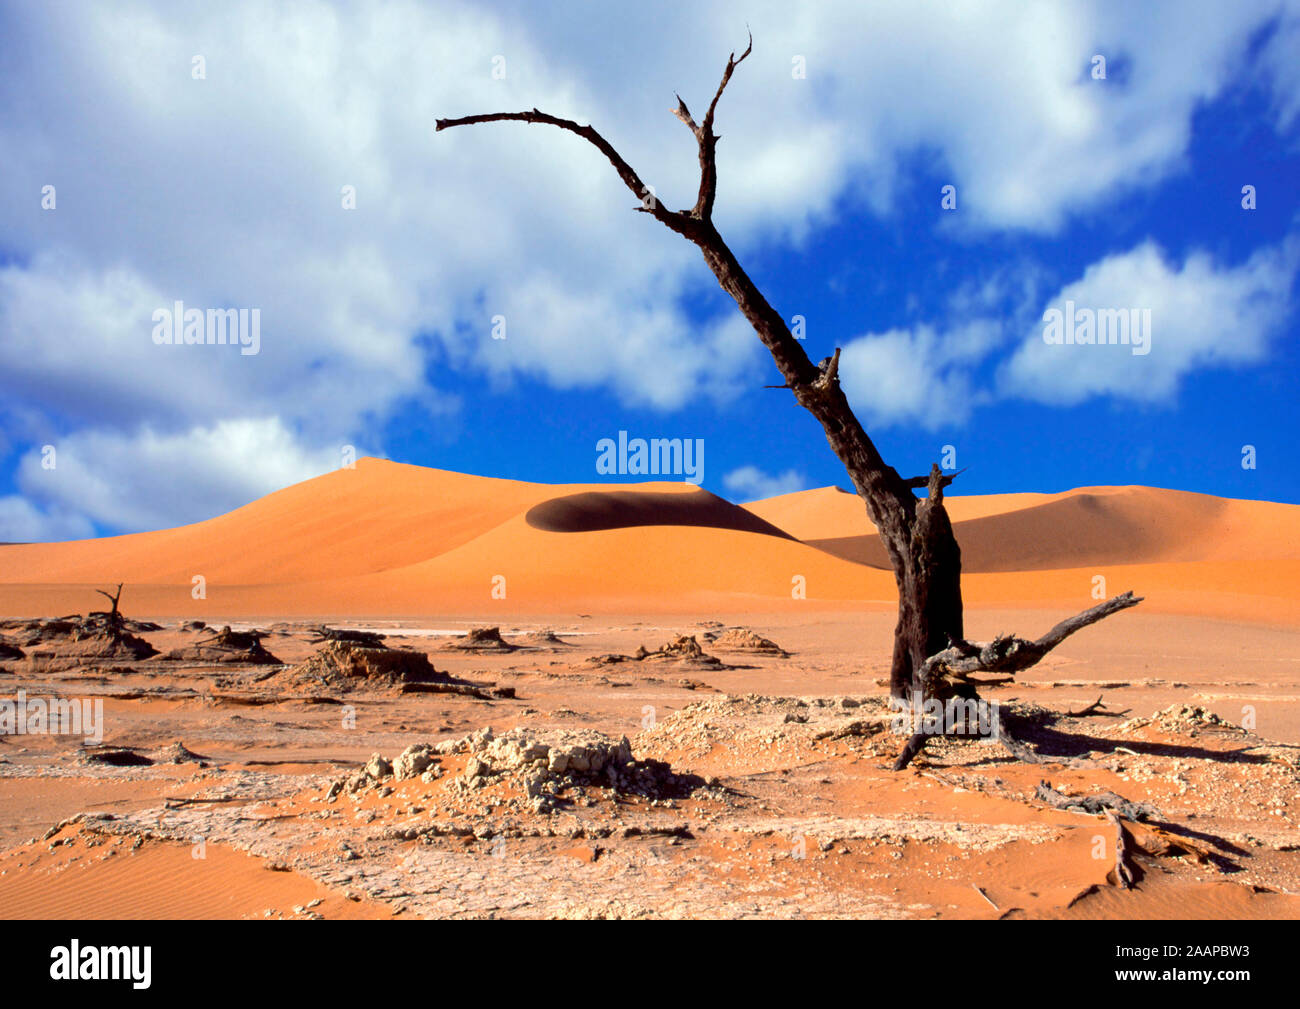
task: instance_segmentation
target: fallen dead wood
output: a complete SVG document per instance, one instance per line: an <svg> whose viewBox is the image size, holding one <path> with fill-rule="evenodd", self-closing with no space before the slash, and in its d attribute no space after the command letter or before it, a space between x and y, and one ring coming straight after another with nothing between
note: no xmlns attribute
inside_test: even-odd
<svg viewBox="0 0 1300 1009"><path fill-rule="evenodd" d="M1034 798L1055 808L1090 815L1102 815L1115 827L1115 866L1112 870L1116 885L1130 890L1136 883L1136 865L1132 856L1139 852L1153 857L1175 857L1186 855L1203 864L1216 858L1216 854L1202 844L1146 821L1157 813L1149 804L1134 803L1111 791L1106 791L1086 796L1067 796L1056 790L1044 780L1036 788Z"/></svg>
<svg viewBox="0 0 1300 1009"><path fill-rule="evenodd" d="M1217 859L1224 861L1223 856L1217 854L1204 845L1151 823L1140 823L1128 822L1127 827L1130 838L1137 847L1146 854L1158 857L1176 857L1185 854L1200 864Z"/></svg>
<svg viewBox="0 0 1300 1009"><path fill-rule="evenodd" d="M234 822L239 823L262 823L283 820L298 820L302 814L298 813L288 813L269 816L238 816L234 817Z"/></svg>
<svg viewBox="0 0 1300 1009"><path fill-rule="evenodd" d="M1156 815L1156 810L1148 804L1130 802L1111 790L1083 796L1069 796L1053 788L1049 781L1041 781L1035 790L1034 797L1056 809L1082 812L1093 815L1101 814L1110 809L1126 819L1137 821Z"/></svg>
<svg viewBox="0 0 1300 1009"><path fill-rule="evenodd" d="M295 702L311 704L326 704L341 705L347 703L339 698L326 695L306 694L262 694L248 693L214 692L209 695L213 700L225 701L234 704L254 707L280 703Z"/></svg>
<svg viewBox="0 0 1300 1009"><path fill-rule="evenodd" d="M1119 712L1106 710L1102 702L1102 695L1097 700L1082 710L1077 712L1070 711L1066 712L1066 717L1078 718L1095 716L1114 717L1121 717L1129 713L1131 709L1125 709Z"/></svg>
<svg viewBox="0 0 1300 1009"><path fill-rule="evenodd" d="M1014 737L1005 725L999 724L998 729L998 738L1003 747L1020 760L1027 763L1038 764L1048 762L1058 762L1060 758L1048 758L1041 755L1025 742Z"/></svg>
<svg viewBox="0 0 1300 1009"><path fill-rule="evenodd" d="M455 694L488 700L501 699L512 699L516 696L514 687L480 686L464 683L415 682L401 684L400 693L426 693Z"/></svg>
<svg viewBox="0 0 1300 1009"><path fill-rule="evenodd" d="M174 797L164 796L165 803L169 804L167 808L177 808L188 805L205 804L266 802L275 800L278 796L236 796L214 797Z"/></svg>

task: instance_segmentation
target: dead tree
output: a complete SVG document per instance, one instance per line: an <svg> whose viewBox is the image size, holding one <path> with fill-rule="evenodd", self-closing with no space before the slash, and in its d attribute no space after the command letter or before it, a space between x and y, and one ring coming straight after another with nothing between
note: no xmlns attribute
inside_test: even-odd
<svg viewBox="0 0 1300 1009"><path fill-rule="evenodd" d="M99 594L103 595L111 602L111 608L106 617L107 627L110 638L115 641L120 640L124 626L124 622L119 610L119 603L124 583L119 583L116 587L116 592L112 594L104 590L94 590Z"/></svg>
<svg viewBox="0 0 1300 1009"><path fill-rule="evenodd" d="M501 121L548 125L573 133L599 150L640 203L637 208L696 245L723 289L731 296L770 353L784 380L782 387L821 424L831 448L841 460L887 551L898 588L898 611L890 679L891 698L908 705L925 690L923 671L928 659L964 638L960 581L961 556L943 500L943 491L955 479L933 464L928 475L906 478L886 464L851 408L838 380L840 349L815 366L782 318L748 275L713 224L712 215L717 192L715 113L720 99L735 70L752 52L752 37L739 59L732 53L702 121L698 124L679 95L673 113L691 131L697 143L701 178L694 206L673 212L665 207L613 146L591 126L534 110L492 113L436 121L436 130ZM914 492L924 487L928 496L919 499Z"/></svg>

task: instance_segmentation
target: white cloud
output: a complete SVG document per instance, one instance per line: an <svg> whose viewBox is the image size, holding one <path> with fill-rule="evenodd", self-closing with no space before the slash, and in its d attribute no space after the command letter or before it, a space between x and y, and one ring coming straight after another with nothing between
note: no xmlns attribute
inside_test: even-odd
<svg viewBox="0 0 1300 1009"><path fill-rule="evenodd" d="M843 347L839 370L841 384L855 412L869 428L901 423L918 424L929 430L966 420L973 408L989 400L988 392L972 382L971 370L998 346L1002 338L1000 325L992 320L981 319L940 332L928 325L871 334L851 340Z"/></svg>
<svg viewBox="0 0 1300 1009"><path fill-rule="evenodd" d="M86 430L56 442L55 466L44 469L40 452L32 451L19 464L19 485L24 494L56 515L88 517L103 525L136 530L172 527L206 519L241 506L272 491L340 467L344 445L329 445L306 450L277 417L220 421L208 427L195 427L176 433L147 429L128 435L112 431Z"/></svg>
<svg viewBox="0 0 1300 1009"><path fill-rule="evenodd" d="M729 472L723 478L723 486L742 501L749 502L792 493L805 489L807 485L803 475L792 469L775 475L769 474L753 465L745 465Z"/></svg>
<svg viewBox="0 0 1300 1009"><path fill-rule="evenodd" d="M1093 396L1108 395L1148 402L1167 400L1176 393L1181 380L1194 369L1248 364L1264 359L1270 337L1286 317L1300 246L1295 243L1259 251L1237 267L1220 266L1202 251L1189 255L1180 268L1170 264L1156 244L1149 241L1125 253L1111 255L1088 267L1081 278L1065 287L1043 307L1064 311L1068 300L1079 310L1151 309L1150 352L1136 355L1132 346L1047 344L1043 339L1044 323L1039 322L1002 369L1001 388L1006 392L1047 403L1073 405Z"/></svg>
<svg viewBox="0 0 1300 1009"><path fill-rule="evenodd" d="M40 509L27 499L17 495L0 496L0 543L45 542L88 538L94 535L95 530L89 520L83 515L60 508Z"/></svg>

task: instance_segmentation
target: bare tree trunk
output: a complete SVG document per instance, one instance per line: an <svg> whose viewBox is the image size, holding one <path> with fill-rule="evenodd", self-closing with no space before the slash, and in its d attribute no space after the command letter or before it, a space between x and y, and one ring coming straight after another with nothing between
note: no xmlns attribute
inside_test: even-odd
<svg viewBox="0 0 1300 1009"><path fill-rule="evenodd" d="M911 559L903 572L893 571L898 583L898 622L894 630L893 662L889 668L889 696L898 700L912 700L917 692L924 692L920 671L930 656L948 647L950 641L960 641L963 635L961 571L961 554L945 511L941 530L923 539L919 557Z"/></svg>

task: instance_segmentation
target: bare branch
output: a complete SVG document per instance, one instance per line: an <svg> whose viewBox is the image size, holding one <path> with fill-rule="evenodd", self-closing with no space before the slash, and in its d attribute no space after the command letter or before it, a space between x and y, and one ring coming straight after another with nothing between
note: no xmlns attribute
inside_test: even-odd
<svg viewBox="0 0 1300 1009"><path fill-rule="evenodd" d="M1055 647L1069 635L1116 612L1134 606L1143 601L1141 597L1136 597L1130 591L1110 599L1059 623L1046 633L1036 644L1044 653Z"/></svg>
<svg viewBox="0 0 1300 1009"><path fill-rule="evenodd" d="M1125 709L1119 712L1107 710L1102 701L1102 695L1097 700L1080 711L1066 711L1066 717L1079 718L1095 716L1118 717L1128 714L1131 709Z"/></svg>
<svg viewBox="0 0 1300 1009"><path fill-rule="evenodd" d="M933 475L933 470L931 475L908 478L904 481L904 485L911 489L928 488ZM945 488L953 483L957 477L966 471L966 467L951 474L940 474L940 484L941 488Z"/></svg>
<svg viewBox="0 0 1300 1009"><path fill-rule="evenodd" d="M124 583L118 583L115 593L111 594L105 590L95 589L97 593L105 596L111 602L111 609L107 616L107 623L110 636L116 641L120 638L123 622L119 610L119 603Z"/></svg>
<svg viewBox="0 0 1300 1009"><path fill-rule="evenodd" d="M109 600L112 605L112 611L116 613L123 586L120 582L116 587L116 594L111 594L105 590L95 589L97 593L103 595Z"/></svg>
<svg viewBox="0 0 1300 1009"><path fill-rule="evenodd" d="M753 46L752 31L748 31L748 46L738 59L731 53L721 81L706 114L702 129L711 135L715 111L718 103L736 67L751 54Z"/></svg>
<svg viewBox="0 0 1300 1009"><path fill-rule="evenodd" d="M731 52L720 83L700 127L694 130L698 141L701 173L700 186L696 204L692 212L694 216L702 220L710 220L716 197L717 175L715 151L718 138L714 132L713 125L717 105L735 69L752 51L753 45L752 32L750 32L748 46L739 59Z"/></svg>
<svg viewBox="0 0 1300 1009"><path fill-rule="evenodd" d="M454 127L504 121L517 121L526 123L551 125L575 134L595 146L612 164L626 186L644 204L637 209L651 214L674 231L694 240L694 221L689 213L668 211L658 199L651 197L647 207L645 202L650 190L636 172L608 141L589 125L583 126L574 121L550 115L535 108L529 111L514 113L491 113L451 119L437 119L435 132Z"/></svg>
<svg viewBox="0 0 1300 1009"><path fill-rule="evenodd" d="M696 126L680 96L676 113L698 137L702 175L700 196L692 211L668 212L657 202L652 212L657 219L698 246L720 285L733 299L773 357L786 387L793 391L797 402L815 416L825 431L830 446L845 465L873 523L879 529L894 564L903 562L917 501L892 467L887 465L852 411L839 384L815 385L821 374L782 318L762 294L709 220L717 181L713 155L712 122L717 103L737 65L752 52L752 33L747 47L738 59L732 53L703 126ZM627 187L641 200L647 189L637 173L595 129L534 110L526 112L488 114L436 121L438 132L456 126L503 121L549 124L576 134L598 148L614 166Z"/></svg>
<svg viewBox="0 0 1300 1009"><path fill-rule="evenodd" d="M699 128L692 117L686 105L679 95L677 95L678 105L677 109L673 110L673 114L683 122L698 138L699 134Z"/></svg>

